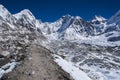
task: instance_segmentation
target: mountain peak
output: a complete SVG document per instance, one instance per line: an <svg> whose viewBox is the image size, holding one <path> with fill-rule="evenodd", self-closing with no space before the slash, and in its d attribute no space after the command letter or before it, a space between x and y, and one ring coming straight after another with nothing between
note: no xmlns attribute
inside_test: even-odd
<svg viewBox="0 0 120 80"><path fill-rule="evenodd" d="M99 22L104 21L106 20L104 17L95 15L92 21L101 21Z"/></svg>
<svg viewBox="0 0 120 80"><path fill-rule="evenodd" d="M83 19L79 16L75 16L75 19Z"/></svg>
<svg viewBox="0 0 120 80"><path fill-rule="evenodd" d="M69 14L67 14L62 17L73 17Z"/></svg>
<svg viewBox="0 0 120 80"><path fill-rule="evenodd" d="M68 14L63 16L62 15L62 19L68 19L73 18L75 17Z"/></svg>
<svg viewBox="0 0 120 80"><path fill-rule="evenodd" d="M25 9L20 12L14 15L17 19L19 19L25 16L32 20L35 19L35 18L30 10L26 9Z"/></svg>
<svg viewBox="0 0 120 80"><path fill-rule="evenodd" d="M119 9L117 13L115 13L115 15L111 17L108 21L108 24L113 23L115 23L120 24L120 11Z"/></svg>
<svg viewBox="0 0 120 80"><path fill-rule="evenodd" d="M118 10L118 13L117 11L116 16L120 16L120 10Z"/></svg>
<svg viewBox="0 0 120 80"><path fill-rule="evenodd" d="M0 8L4 7L1 3L0 5Z"/></svg>
<svg viewBox="0 0 120 80"><path fill-rule="evenodd" d="M103 18L105 17L95 15L90 22L93 24L98 24L105 23L107 19Z"/></svg>
<svg viewBox="0 0 120 80"><path fill-rule="evenodd" d="M79 16L72 16L68 14L61 17L64 18L72 18L79 19L83 19Z"/></svg>
<svg viewBox="0 0 120 80"><path fill-rule="evenodd" d="M7 16L8 15L10 14L8 10L2 5L0 3L0 16L4 18L4 20Z"/></svg>

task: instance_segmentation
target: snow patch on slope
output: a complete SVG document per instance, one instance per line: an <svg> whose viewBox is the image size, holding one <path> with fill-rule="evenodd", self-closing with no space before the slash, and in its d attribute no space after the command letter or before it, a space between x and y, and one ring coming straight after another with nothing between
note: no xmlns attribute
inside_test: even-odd
<svg viewBox="0 0 120 80"><path fill-rule="evenodd" d="M58 65L62 67L63 71L64 70L68 73L69 73L71 77L75 80L91 80L87 75L87 74L82 71L78 68L74 66L73 66L71 62L68 62L60 57L61 56L54 55L55 59L55 61Z"/></svg>
<svg viewBox="0 0 120 80"><path fill-rule="evenodd" d="M13 63L9 63L5 65L0 68L0 78L6 73L8 73L12 71L15 67L17 63L15 62L11 62Z"/></svg>

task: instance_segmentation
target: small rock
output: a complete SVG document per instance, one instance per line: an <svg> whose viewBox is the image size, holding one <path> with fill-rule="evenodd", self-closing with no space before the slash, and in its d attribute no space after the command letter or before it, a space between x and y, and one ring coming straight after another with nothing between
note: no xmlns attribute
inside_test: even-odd
<svg viewBox="0 0 120 80"><path fill-rule="evenodd" d="M17 47L18 50L21 50L23 48L21 47Z"/></svg>
<svg viewBox="0 0 120 80"><path fill-rule="evenodd" d="M0 54L1 55L8 58L10 57L10 52L6 51L2 51Z"/></svg>
<svg viewBox="0 0 120 80"><path fill-rule="evenodd" d="M35 71L32 71L32 75L36 74L35 73Z"/></svg>

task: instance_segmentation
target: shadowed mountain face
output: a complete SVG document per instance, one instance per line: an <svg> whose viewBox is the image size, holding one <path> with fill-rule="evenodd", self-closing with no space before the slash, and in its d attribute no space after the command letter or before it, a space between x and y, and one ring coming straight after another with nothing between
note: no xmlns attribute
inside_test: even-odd
<svg viewBox="0 0 120 80"><path fill-rule="evenodd" d="M8 69L10 69L16 66L18 62L24 61L25 58L30 58L30 49L31 49L31 52L34 53L34 51L37 47L36 46L33 51L32 48L30 48L30 45L44 46L46 48L54 52L50 55L54 56L53 54L57 55L61 57L65 60L72 63L76 67L78 67L81 71L85 72L85 74L93 80L119 80L120 78L118 75L120 75L120 45L120 11L119 11L113 16L109 19L106 19L101 16L95 16L92 20L88 21L86 21L80 17L78 16L65 15L56 21L52 23L45 22L45 23L36 19L32 13L28 10L26 9L16 14L11 14L4 6L0 5L0 57L0 76L1 78L3 74L9 72ZM9 63L9 66L5 67L3 66L7 64ZM44 60L40 59L40 61L43 61L47 59L45 57ZM71 76L70 72L69 74L69 78ZM38 55L36 59L39 59ZM32 54L35 57L36 57L36 55ZM33 61L38 61L34 59ZM36 51L39 53L39 50ZM39 65L36 66L39 67ZM13 65L15 66L10 66ZM14 72L17 73L19 72ZM114 74L116 75L111 75ZM52 79L54 78L53 76ZM57 79L60 80L62 79Z"/></svg>

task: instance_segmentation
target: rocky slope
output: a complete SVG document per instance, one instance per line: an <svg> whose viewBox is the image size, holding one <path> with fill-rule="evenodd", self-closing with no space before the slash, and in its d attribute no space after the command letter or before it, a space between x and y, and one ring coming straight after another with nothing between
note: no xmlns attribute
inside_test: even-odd
<svg viewBox="0 0 120 80"><path fill-rule="evenodd" d="M35 18L29 10L24 10L17 14L11 14L4 6L0 5L0 17L1 22L0 27L0 65L0 80L11 80L16 79L21 80L40 80L67 80L72 79L68 73L67 73L60 67L55 63L53 58L52 56L52 52L51 52L45 48L44 48L40 46L46 42L47 42L47 38L45 38L42 34L41 30L37 27L40 25L40 22L37 20Z"/></svg>
<svg viewBox="0 0 120 80"><path fill-rule="evenodd" d="M109 19L108 20L100 16L96 16L90 21L86 21L80 17L78 16L73 17L75 16L66 15L59 19L55 22L51 23L47 22L44 23L36 19L31 12L27 9L24 10L16 14L11 14L4 6L0 5L0 78L4 80L11 80L15 79L20 80L40 80L38 79L45 80L70 80L68 79L75 80L118 80L120 79L119 75L120 75L120 40L120 16L119 18L120 11L117 12L114 16ZM16 68L12 73L11 71L16 67Z"/></svg>
<svg viewBox="0 0 120 80"><path fill-rule="evenodd" d="M59 41L54 41L52 42L48 45L52 47L48 48L53 51L55 51L53 52L60 56L65 60L69 62L72 62L73 65L79 67L79 69L83 71L93 80L119 80L120 76L119 78L120 72L120 54L119 56L120 52L120 47L118 46L113 47L109 46L101 46L88 44L82 43L83 44L74 42L67 41L63 42Z"/></svg>
<svg viewBox="0 0 120 80"><path fill-rule="evenodd" d="M53 60L52 56L49 54L51 54L53 53L48 50L40 46L34 45L34 44L30 46L29 51L29 55L30 57L26 59L25 60L22 64L17 67L14 71L8 74L3 76L2 80L69 80L69 77L67 78L66 76L70 76L66 73L65 75L65 72L58 66L57 65Z"/></svg>

